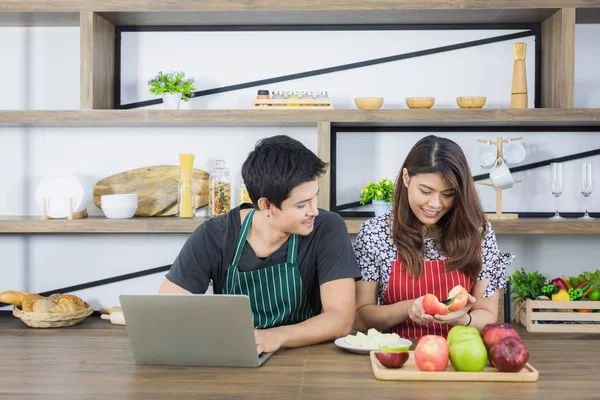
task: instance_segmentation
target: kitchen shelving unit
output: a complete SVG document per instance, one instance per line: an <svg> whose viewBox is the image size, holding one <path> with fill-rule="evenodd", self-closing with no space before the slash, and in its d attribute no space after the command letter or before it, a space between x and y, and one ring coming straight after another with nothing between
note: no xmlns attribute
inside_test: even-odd
<svg viewBox="0 0 600 400"><path fill-rule="evenodd" d="M81 38L81 110L47 111L0 111L0 127L93 126L143 127L206 126L310 126L318 128L318 156L330 162L332 126L385 126L406 127L422 125L444 127L544 127L550 129L567 126L578 126L583 130L600 131L600 109L574 109L574 48L576 23L600 23L600 0L395 0L351 0L307 1L255 0L251 2L240 0L26 0L0 0L0 26L79 26ZM541 25L541 109L496 109L466 110L456 109L363 111L359 110L189 110L174 111L154 110L114 110L115 35L117 26L172 25L266 25L275 22L280 25L407 24L447 24L532 23ZM205 219L184 221L174 218L147 218L118 221L96 218L77 220L43 221L34 217L3 217L0 221L0 234L76 233L189 233ZM521 219L514 221L493 221L497 234L600 234L600 223L572 220L557 223L539 219ZM320 205L326 209L330 203L330 176L321 177ZM350 218L345 221L351 234L357 232L363 219Z"/></svg>

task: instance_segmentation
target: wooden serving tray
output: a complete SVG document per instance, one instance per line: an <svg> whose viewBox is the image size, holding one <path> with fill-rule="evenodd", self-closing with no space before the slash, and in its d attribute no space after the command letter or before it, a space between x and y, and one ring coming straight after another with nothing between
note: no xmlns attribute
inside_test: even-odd
<svg viewBox="0 0 600 400"><path fill-rule="evenodd" d="M424 372L419 370L416 365L414 359L414 352L410 351L409 358L401 368L395 369L386 368L378 361L374 351L370 353L371 365L376 379L381 380L425 381L470 381L493 382L534 382L539 380L539 373L534 367L527 363L523 369L518 373L500 372L494 367L488 366L481 372L457 372L449 362L446 371L440 372Z"/></svg>

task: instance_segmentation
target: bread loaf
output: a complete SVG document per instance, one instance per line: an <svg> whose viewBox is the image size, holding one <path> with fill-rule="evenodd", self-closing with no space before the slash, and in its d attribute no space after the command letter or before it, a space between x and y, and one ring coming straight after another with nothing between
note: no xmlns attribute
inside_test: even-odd
<svg viewBox="0 0 600 400"><path fill-rule="evenodd" d="M51 295L47 298L56 304L58 304L59 301L62 296L62 294L58 293L56 293Z"/></svg>
<svg viewBox="0 0 600 400"><path fill-rule="evenodd" d="M33 312L33 304L38 300L43 298L43 297L37 294L27 294L23 299L21 306L21 309L25 312Z"/></svg>
<svg viewBox="0 0 600 400"><path fill-rule="evenodd" d="M69 294L65 294L60 297L59 302L64 299L68 299L70 300L78 306L82 308L86 308L85 304L82 299L74 295Z"/></svg>
<svg viewBox="0 0 600 400"><path fill-rule="evenodd" d="M51 313L69 313L78 311L83 308L74 303L71 299L67 298L61 298L61 299L58 304L53 307L48 311Z"/></svg>
<svg viewBox="0 0 600 400"><path fill-rule="evenodd" d="M21 306L23 299L28 293L17 291L6 291L1 293L0 294L0 302L14 305L18 307Z"/></svg>
<svg viewBox="0 0 600 400"><path fill-rule="evenodd" d="M56 305L55 303L48 299L44 298L35 301L33 305L33 312L38 313L48 313L50 309Z"/></svg>

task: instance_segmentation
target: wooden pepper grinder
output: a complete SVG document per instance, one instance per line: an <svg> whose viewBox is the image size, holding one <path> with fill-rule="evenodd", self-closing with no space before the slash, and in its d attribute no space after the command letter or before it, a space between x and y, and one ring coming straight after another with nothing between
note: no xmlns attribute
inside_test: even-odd
<svg viewBox="0 0 600 400"><path fill-rule="evenodd" d="M528 102L527 83L525 62L526 50L526 43L520 42L514 44L514 62L511 98L511 108L528 108Z"/></svg>

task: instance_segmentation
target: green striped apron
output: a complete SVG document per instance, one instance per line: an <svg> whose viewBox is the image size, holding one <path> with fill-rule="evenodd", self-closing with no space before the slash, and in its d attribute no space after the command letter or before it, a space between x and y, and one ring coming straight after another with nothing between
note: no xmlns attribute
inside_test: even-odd
<svg viewBox="0 0 600 400"><path fill-rule="evenodd" d="M296 324L314 316L306 295L302 282L297 262L298 244L298 235L291 234L288 240L287 262L248 272L240 272L238 266L251 224L255 209L248 213L244 220L237 238L235 255L232 263L228 269L225 282L222 290L222 294L241 294L249 296L255 329L266 329L278 326Z"/></svg>

